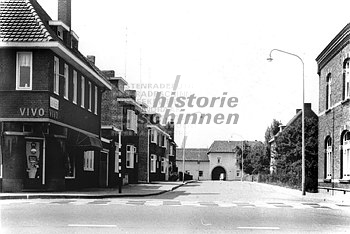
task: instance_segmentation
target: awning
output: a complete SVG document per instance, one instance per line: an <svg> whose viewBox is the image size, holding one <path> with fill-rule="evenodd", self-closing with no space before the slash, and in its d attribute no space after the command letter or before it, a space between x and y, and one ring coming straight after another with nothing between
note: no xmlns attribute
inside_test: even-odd
<svg viewBox="0 0 350 234"><path fill-rule="evenodd" d="M90 136L83 133L73 131L72 130L68 136L69 142L69 144L72 146L84 148L89 149L102 149L102 143L100 139L98 137L94 136Z"/></svg>

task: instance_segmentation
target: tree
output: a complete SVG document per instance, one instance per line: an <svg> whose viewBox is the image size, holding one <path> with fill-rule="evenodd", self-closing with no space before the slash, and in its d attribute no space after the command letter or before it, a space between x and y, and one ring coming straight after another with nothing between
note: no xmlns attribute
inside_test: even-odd
<svg viewBox="0 0 350 234"><path fill-rule="evenodd" d="M249 174L254 174L263 173L265 170L266 166L266 161L265 148L263 143L258 141L254 142L250 142L244 141L243 146L243 160L244 158L243 165L244 173ZM242 169L242 156L241 158L242 153L241 149L239 146L237 153L238 156L237 161L238 164L240 169ZM268 163L267 165L269 165L269 161Z"/></svg>
<svg viewBox="0 0 350 234"><path fill-rule="evenodd" d="M302 134L301 118L298 118L293 124L286 127L278 136L276 140L276 154L275 158L276 162L277 175L281 182L293 186L300 187L301 183L302 161ZM310 191L317 189L317 174L318 152L318 148L317 146L318 142L317 138L318 134L317 118L305 118L305 155L306 177L306 189Z"/></svg>

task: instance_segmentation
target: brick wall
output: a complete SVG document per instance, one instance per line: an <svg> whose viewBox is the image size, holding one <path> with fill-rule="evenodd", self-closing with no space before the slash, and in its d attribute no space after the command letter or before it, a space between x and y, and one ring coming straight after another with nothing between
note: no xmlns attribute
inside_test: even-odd
<svg viewBox="0 0 350 234"><path fill-rule="evenodd" d="M318 175L319 185L329 186L329 183L324 183L325 175L325 163L326 159L325 157L326 143L325 141L327 136L332 137L333 149L333 160L332 165L334 165L333 174L335 180L333 181L336 183L335 187L350 188L349 184L339 184L339 179L342 179L341 170L341 134L345 131L350 129L350 101L343 101L343 64L345 59L349 58L350 46L348 43L332 58L329 61L319 72L319 121L318 152L319 161L318 166ZM330 110L326 111L326 92L327 78L328 74L331 74L331 97Z"/></svg>

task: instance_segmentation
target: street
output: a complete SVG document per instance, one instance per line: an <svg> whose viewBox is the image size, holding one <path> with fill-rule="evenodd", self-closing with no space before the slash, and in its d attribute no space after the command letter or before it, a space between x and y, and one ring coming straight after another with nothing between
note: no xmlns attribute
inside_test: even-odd
<svg viewBox="0 0 350 234"><path fill-rule="evenodd" d="M158 196L134 198L96 199L43 199L21 200L1 200L1 233L252 233L343 233L350 232L350 207L308 198L301 198L298 191L287 193L282 189L263 184L245 182L213 181L190 183L170 192Z"/></svg>

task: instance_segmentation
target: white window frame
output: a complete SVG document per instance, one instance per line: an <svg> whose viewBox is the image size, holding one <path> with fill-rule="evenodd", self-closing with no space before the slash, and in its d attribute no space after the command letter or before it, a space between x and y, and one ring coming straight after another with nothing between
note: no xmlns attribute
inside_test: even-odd
<svg viewBox="0 0 350 234"><path fill-rule="evenodd" d="M327 108L327 110L331 108L331 86L332 78L330 73L327 77L327 88L326 86L328 95L326 98L327 98L327 105L328 103L326 110Z"/></svg>
<svg viewBox="0 0 350 234"><path fill-rule="evenodd" d="M120 167L119 161L120 157L119 144L116 144L115 155L115 160L114 171L115 173L119 173L119 165Z"/></svg>
<svg viewBox="0 0 350 234"><path fill-rule="evenodd" d="M328 138L326 142L326 179L331 179L332 177L332 139L330 138Z"/></svg>
<svg viewBox="0 0 350 234"><path fill-rule="evenodd" d="M167 136L165 135L163 135L163 147L167 148Z"/></svg>
<svg viewBox="0 0 350 234"><path fill-rule="evenodd" d="M151 143L157 143L157 130L155 129L151 129Z"/></svg>
<svg viewBox="0 0 350 234"><path fill-rule="evenodd" d="M69 98L69 66L66 64L64 64L64 97L67 101Z"/></svg>
<svg viewBox="0 0 350 234"><path fill-rule="evenodd" d="M78 86L78 80L77 73L74 69L73 74L73 103L76 104L77 104L77 100Z"/></svg>
<svg viewBox="0 0 350 234"><path fill-rule="evenodd" d="M138 116L136 115L134 110L132 110L128 109L127 112L127 122L126 126L128 130L132 130L136 133L137 133L138 123L137 124L138 120Z"/></svg>
<svg viewBox="0 0 350 234"><path fill-rule="evenodd" d="M33 57L32 52L17 52L16 57L16 90L32 90L32 81L33 63ZM29 60L30 64L29 82L29 86L21 87L20 84L20 78L21 80L20 73L20 63L19 65L20 60L19 60L21 55L28 56L29 54L30 62Z"/></svg>
<svg viewBox="0 0 350 234"><path fill-rule="evenodd" d="M346 132L344 136L343 143L343 160L342 164L343 168L343 179L350 179L350 132Z"/></svg>
<svg viewBox="0 0 350 234"><path fill-rule="evenodd" d="M350 60L347 60L346 64L345 65L345 72L344 70L345 74L345 99L346 99L350 98Z"/></svg>
<svg viewBox="0 0 350 234"><path fill-rule="evenodd" d="M91 113L92 109L92 85L90 81L88 81L88 86L89 92L88 94L89 96L88 109Z"/></svg>
<svg viewBox="0 0 350 234"><path fill-rule="evenodd" d="M94 114L97 115L98 113L98 90L97 86L94 86L94 94L95 92L94 101Z"/></svg>
<svg viewBox="0 0 350 234"><path fill-rule="evenodd" d="M84 108L85 108L85 77L81 76L81 107Z"/></svg>
<svg viewBox="0 0 350 234"><path fill-rule="evenodd" d="M164 173L162 174L166 173L166 159L165 158L161 158L161 173Z"/></svg>
<svg viewBox="0 0 350 234"><path fill-rule="evenodd" d="M169 148L170 146L169 153L172 157L173 155L174 157L174 147L171 143L170 145Z"/></svg>
<svg viewBox="0 0 350 234"><path fill-rule="evenodd" d="M59 83L60 78L59 67L60 67L59 58L55 57L54 58L54 79L53 84L54 84L53 88L53 92L58 95L59 95L59 85L60 81Z"/></svg>
<svg viewBox="0 0 350 234"><path fill-rule="evenodd" d="M94 171L94 151L84 151L84 171Z"/></svg>
<svg viewBox="0 0 350 234"><path fill-rule="evenodd" d="M127 145L126 148L126 168L134 168L134 159L135 157L136 147L132 145Z"/></svg>
<svg viewBox="0 0 350 234"><path fill-rule="evenodd" d="M151 154L150 165L151 163L150 168L150 172L152 173L156 173L157 163L157 156L153 154Z"/></svg>

